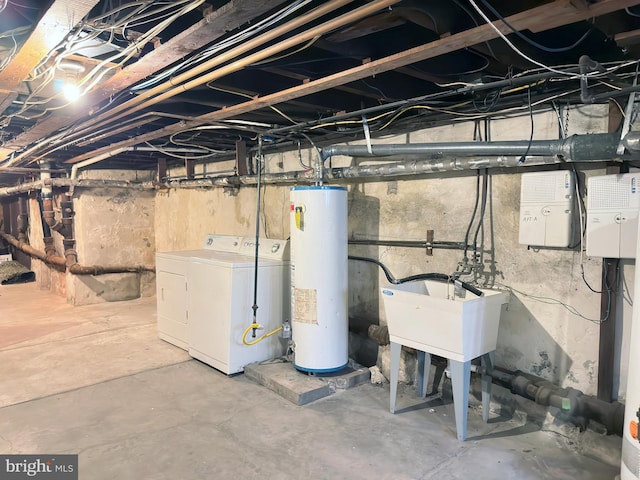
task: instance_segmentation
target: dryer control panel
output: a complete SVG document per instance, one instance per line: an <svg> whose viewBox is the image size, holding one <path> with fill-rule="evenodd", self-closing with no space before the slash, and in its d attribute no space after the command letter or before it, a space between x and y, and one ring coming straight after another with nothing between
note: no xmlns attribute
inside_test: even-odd
<svg viewBox="0 0 640 480"><path fill-rule="evenodd" d="M286 240L261 238L259 239L258 254L259 258L289 261L289 241ZM240 254L248 256L255 256L255 237L244 237L241 243Z"/></svg>

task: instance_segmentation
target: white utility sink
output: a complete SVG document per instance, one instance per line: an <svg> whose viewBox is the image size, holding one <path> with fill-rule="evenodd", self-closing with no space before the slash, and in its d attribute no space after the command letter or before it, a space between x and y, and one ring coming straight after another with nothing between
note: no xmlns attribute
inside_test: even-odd
<svg viewBox="0 0 640 480"><path fill-rule="evenodd" d="M464 290L465 298L454 296L454 284L427 280L383 287L381 290L391 342L402 344L426 352L462 362L469 361L484 354L495 350L502 303L507 303L507 293L494 290L482 289L483 297Z"/></svg>

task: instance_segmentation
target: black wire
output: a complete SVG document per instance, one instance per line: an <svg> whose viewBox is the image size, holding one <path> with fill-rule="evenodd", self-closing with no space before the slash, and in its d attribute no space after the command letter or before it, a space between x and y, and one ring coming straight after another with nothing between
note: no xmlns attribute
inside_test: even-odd
<svg viewBox="0 0 640 480"><path fill-rule="evenodd" d="M527 89L528 97L528 101L530 121L531 129L529 142L526 150L524 154L519 158L518 164L522 165L525 161L531 147L534 133L534 122L532 109L531 96L531 88Z"/></svg>
<svg viewBox="0 0 640 480"><path fill-rule="evenodd" d="M592 31L594 27L592 27L575 42L570 46L554 48L545 46L538 43L528 37L514 27L496 10L491 5L487 0L481 0L484 6L490 11L519 37L531 45L546 52L553 53L561 53L569 51L575 48L583 42Z"/></svg>
<svg viewBox="0 0 640 480"><path fill-rule="evenodd" d="M466 6L458 0L454 0L454 3L466 13L471 19L475 24L477 28L479 25L478 20L477 22L476 18ZM485 40L484 44L486 45L487 49L491 55L495 60L499 60L492 48L489 42Z"/></svg>
<svg viewBox="0 0 640 480"><path fill-rule="evenodd" d="M474 248L474 259L477 254L477 240L480 230L480 229L483 224L486 207L487 200L487 196L488 184L487 186L488 168L483 170L482 195L482 200L479 218L475 233L473 242Z"/></svg>
<svg viewBox="0 0 640 480"><path fill-rule="evenodd" d="M468 246L468 241L471 228L475 218L479 201L480 189L480 172L478 169L476 180L477 180L476 185L476 189L475 202L471 218L467 227L465 235L464 246L464 258L467 258Z"/></svg>

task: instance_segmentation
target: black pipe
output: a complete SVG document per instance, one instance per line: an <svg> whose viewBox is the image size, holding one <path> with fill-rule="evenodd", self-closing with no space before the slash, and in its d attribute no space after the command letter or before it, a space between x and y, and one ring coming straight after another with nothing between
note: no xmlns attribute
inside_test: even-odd
<svg viewBox="0 0 640 480"><path fill-rule="evenodd" d="M593 420L603 425L609 433L613 433L622 436L624 421L624 405L618 402L606 402L572 388L561 388L544 379L520 371L510 372L499 369L484 369L484 373L492 377L494 383L509 389L513 393L535 402L543 406L551 406L555 407L568 416L570 420L584 427L586 421Z"/></svg>
<svg viewBox="0 0 640 480"><path fill-rule="evenodd" d="M380 267L383 271L389 283L396 285L399 284L422 280L438 280L448 282L453 282L468 291L478 296L484 296L483 292L472 285L462 281L450 275L439 273L425 273L414 275L400 279L396 279L391 273L385 265L378 260L366 257L353 256L349 255L347 259L372 263Z"/></svg>

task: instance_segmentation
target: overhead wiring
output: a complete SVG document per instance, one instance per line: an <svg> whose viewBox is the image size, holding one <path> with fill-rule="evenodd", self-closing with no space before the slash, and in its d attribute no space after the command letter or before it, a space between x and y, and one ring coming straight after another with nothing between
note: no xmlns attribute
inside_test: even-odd
<svg viewBox="0 0 640 480"><path fill-rule="evenodd" d="M593 31L593 27L589 28L585 33L572 44L568 46L554 48L545 46L533 40L511 25L487 0L480 0L484 6L519 37L526 42L539 49L549 53L563 53L572 50L580 45Z"/></svg>
<svg viewBox="0 0 640 480"><path fill-rule="evenodd" d="M321 36L315 36L305 44L294 50L278 56L270 58L251 64L250 67L254 67L275 62L284 58L294 55L303 51L311 47Z"/></svg>
<svg viewBox="0 0 640 480"><path fill-rule="evenodd" d="M639 17L640 19L640 14L637 14L631 11L629 7L627 7L624 9L627 14L634 17Z"/></svg>
<svg viewBox="0 0 640 480"><path fill-rule="evenodd" d="M130 2L100 14L96 17L83 19L60 44L51 50L47 54L34 69L28 81L34 87L26 97L20 100L20 109L5 116L5 120L15 117L30 119L40 117L45 113L54 109L59 109L71 102L50 106L36 113L29 112L34 106L44 106L61 97L61 92L42 98L37 98L56 77L57 70L69 59L86 49L94 46L92 42L97 41L102 34L107 33L107 40L99 40L113 46L113 52L107 58L103 58L78 80L77 85L84 94L94 87L109 72L123 65L134 56L139 54L140 50L175 20L200 6L205 0L183 0L161 4L149 0L145 2ZM146 32L134 35L131 39L125 38L127 45L121 49L115 41L116 32L121 32L138 19L145 19L157 23Z"/></svg>
<svg viewBox="0 0 640 480"><path fill-rule="evenodd" d="M305 6L312 0L298 0L260 21L252 24L248 27L215 44L208 47L205 50L156 76L137 85L131 88L132 91L143 90L153 86L168 78L201 62L225 50L241 43L261 32L275 25Z"/></svg>
<svg viewBox="0 0 640 480"><path fill-rule="evenodd" d="M207 88L214 90L217 90L222 92L236 95L251 99L255 99L257 95L253 95L235 90L228 89L214 85L211 81L206 83ZM287 120L294 125L298 123L293 119L278 108L273 105L269 105L269 108Z"/></svg>
<svg viewBox="0 0 640 480"><path fill-rule="evenodd" d="M491 28L496 32L513 51L526 60L544 69L554 73L576 77L576 74L568 74L564 71L548 66L538 61L533 59L522 52L518 49L486 15L480 8L474 0L468 0L471 5Z"/></svg>
<svg viewBox="0 0 640 480"><path fill-rule="evenodd" d="M531 100L531 88L527 89L528 100L528 104L530 123L530 136L527 148L526 150L520 158L518 162L520 164L524 164L531 147L533 139L535 127L534 126L534 121L532 105Z"/></svg>

